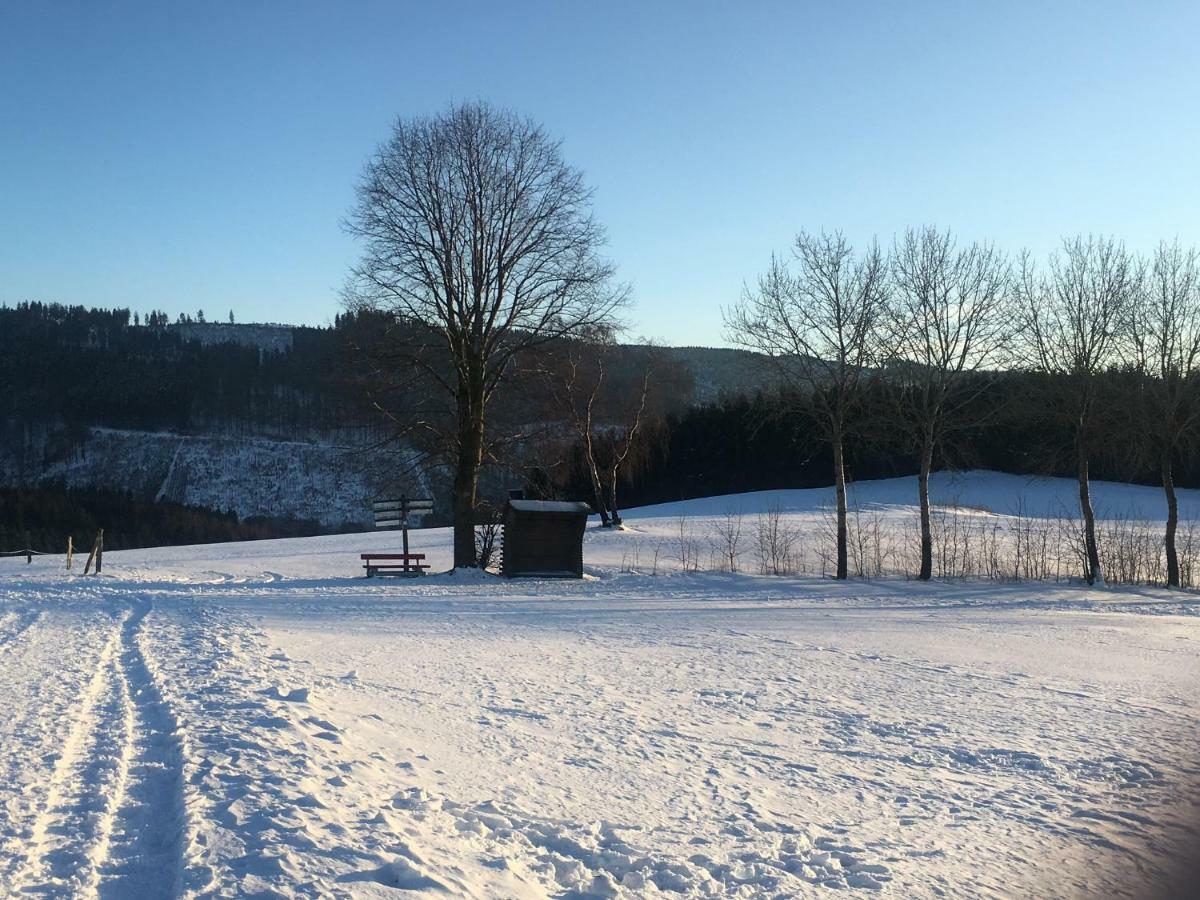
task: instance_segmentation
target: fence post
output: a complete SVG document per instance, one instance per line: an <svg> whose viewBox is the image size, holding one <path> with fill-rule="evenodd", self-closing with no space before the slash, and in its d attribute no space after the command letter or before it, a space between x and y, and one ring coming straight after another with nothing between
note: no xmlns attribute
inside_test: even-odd
<svg viewBox="0 0 1200 900"><path fill-rule="evenodd" d="M73 536L68 535L67 546L66 570L70 571L72 567L73 553Z"/></svg>
<svg viewBox="0 0 1200 900"><path fill-rule="evenodd" d="M103 542L103 529L99 529L94 542L93 547L85 564L84 575L87 575L94 561L96 565L95 574L100 574Z"/></svg>
<svg viewBox="0 0 1200 900"><path fill-rule="evenodd" d="M32 545L30 536L30 532L26 529L25 533L26 553L28 566L32 563Z"/></svg>

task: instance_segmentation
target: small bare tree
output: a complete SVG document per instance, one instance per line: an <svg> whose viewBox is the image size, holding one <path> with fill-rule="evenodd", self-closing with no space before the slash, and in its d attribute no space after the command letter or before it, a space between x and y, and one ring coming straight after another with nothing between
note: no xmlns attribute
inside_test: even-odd
<svg viewBox="0 0 1200 900"><path fill-rule="evenodd" d="M602 392L605 386L608 334L599 333L579 339L561 342L561 346L550 348L541 365L541 375L557 411L564 417L571 432L579 442L592 493L594 507L600 518L603 527L609 527L610 519L606 496L603 488L597 456L596 428L602 405Z"/></svg>
<svg viewBox="0 0 1200 900"><path fill-rule="evenodd" d="M990 245L973 244L959 249L950 233L927 227L908 231L896 243L891 257L893 286L885 351L890 358L889 377L896 409L919 459L920 543L920 580L931 579L933 541L930 514L929 483L935 449L952 431L979 424L976 400L988 381L979 374L1001 362L1011 333L1010 268L1007 259Z"/></svg>
<svg viewBox="0 0 1200 900"><path fill-rule="evenodd" d="M1179 517L1173 470L1175 457L1194 442L1200 429L1200 257L1195 249L1185 249L1178 242L1162 243L1156 248L1145 287L1131 313L1129 333L1134 360L1143 390L1142 420L1157 457L1168 509L1165 532L1166 574L1168 586L1180 587L1180 566L1176 540Z"/></svg>
<svg viewBox="0 0 1200 900"><path fill-rule="evenodd" d="M638 450L649 420L661 405L662 387L656 389L656 378L665 367L661 353L653 345L638 349L638 353L627 353L627 363L623 365L611 328L597 331L583 339L560 342L545 354L540 371L543 382L558 413L563 416L579 447L593 496L593 502L604 527L620 527L622 523L618 502L618 488L623 470Z"/></svg>
<svg viewBox="0 0 1200 900"><path fill-rule="evenodd" d="M886 307L886 261L876 244L857 255L841 233L814 235L801 232L792 246L798 269L794 275L783 261L774 256L767 273L759 278L757 289L745 289L741 303L725 314L727 337L733 343L765 355L775 366L783 383L793 386L811 407L832 452L837 505L837 578L846 579L848 571L846 478L844 458L845 444L862 399L862 386L868 375Z"/></svg>
<svg viewBox="0 0 1200 900"><path fill-rule="evenodd" d="M607 504L611 525L618 528L623 524L617 497L618 485L622 469L627 464L643 432L648 414L648 403L655 373L653 362L648 362L642 371L640 381L632 393L623 395L625 402L617 414L621 421L615 421L607 428L608 457Z"/></svg>
<svg viewBox="0 0 1200 900"><path fill-rule="evenodd" d="M1084 574L1088 584L1105 581L1096 541L1095 517L1090 498L1089 461L1097 415L1101 375L1119 362L1122 336L1142 278L1141 266L1122 244L1113 239L1088 236L1065 239L1060 252L1052 255L1045 273L1038 274L1028 253L1023 256L1019 283L1020 305L1019 323L1027 343L1027 352L1033 367L1054 378L1060 389L1058 412L1073 429L1080 510L1082 519Z"/></svg>
<svg viewBox="0 0 1200 900"><path fill-rule="evenodd" d="M447 416L422 419L420 426L435 432L453 473L454 565L470 567L477 564L473 522L480 468L488 456L487 409L521 355L548 342L607 322L624 294L609 287L612 266L598 255L605 235L589 210L591 195L579 171L564 163L559 144L534 122L480 103L465 103L434 117L397 121L391 136L367 163L347 229L364 244L361 262L353 269L346 302L353 308L383 310L406 327L409 336L406 364L427 376L426 390L439 391L453 411Z"/></svg>

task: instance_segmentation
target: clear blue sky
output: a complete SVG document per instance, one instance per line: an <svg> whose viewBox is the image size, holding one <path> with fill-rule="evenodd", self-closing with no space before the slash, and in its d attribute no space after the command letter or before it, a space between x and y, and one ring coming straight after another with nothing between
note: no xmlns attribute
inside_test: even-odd
<svg viewBox="0 0 1200 900"><path fill-rule="evenodd" d="M0 303L36 299L226 316L231 307L241 321L329 322L355 246L340 228L363 162L398 116L438 111L451 101L482 98L532 116L564 140L566 158L586 172L620 272L634 286L633 332L675 343L721 344L721 311L799 228L842 228L858 241L927 221L1015 249L1049 250L1063 233L1104 230L1146 249L1162 235L1200 244L1200 3L657 3L342 3L64 3L9 0L0 7Z"/></svg>

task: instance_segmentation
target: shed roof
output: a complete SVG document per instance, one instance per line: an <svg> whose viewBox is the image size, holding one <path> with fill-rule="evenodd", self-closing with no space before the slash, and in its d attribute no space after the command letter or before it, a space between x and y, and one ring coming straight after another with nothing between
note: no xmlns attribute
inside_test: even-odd
<svg viewBox="0 0 1200 900"><path fill-rule="evenodd" d="M541 512L550 513L589 514L593 511L587 503L570 501L547 501L521 500L508 500L510 507L519 512Z"/></svg>

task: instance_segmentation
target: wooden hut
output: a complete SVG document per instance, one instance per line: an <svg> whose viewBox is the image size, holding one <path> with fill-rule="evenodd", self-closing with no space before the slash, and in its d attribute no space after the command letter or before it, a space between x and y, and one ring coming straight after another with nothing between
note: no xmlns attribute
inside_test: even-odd
<svg viewBox="0 0 1200 900"><path fill-rule="evenodd" d="M506 577L564 577L583 578L583 538L591 509L586 503L510 499L505 507L501 573Z"/></svg>

